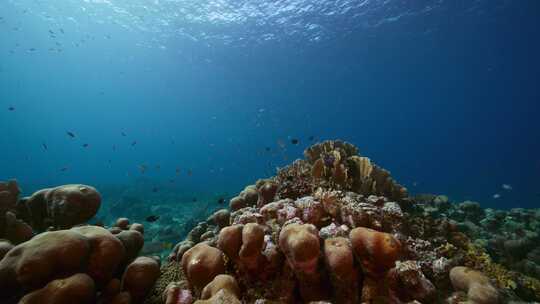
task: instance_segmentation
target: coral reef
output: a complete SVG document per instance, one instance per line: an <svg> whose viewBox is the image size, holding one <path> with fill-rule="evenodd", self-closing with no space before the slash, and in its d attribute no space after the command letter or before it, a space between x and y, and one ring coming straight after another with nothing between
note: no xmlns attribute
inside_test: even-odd
<svg viewBox="0 0 540 304"><path fill-rule="evenodd" d="M229 201L229 209L221 209L208 216L208 206L201 208L196 220L189 219L189 231L172 216L166 217L164 225L132 223L123 215L115 220L112 226L84 224L97 213L102 196L91 186L71 185L42 190L27 198L19 199L20 191L15 180L0 184L0 302L5 303L144 303L148 304L237 303L505 303L513 301L540 301L540 284L538 280L540 211L516 209L505 211L483 209L475 202L451 203L446 196L425 195L409 197L405 188L392 179L389 172L372 163L370 159L359 155L357 147L342 141L326 141L308 148L304 153L305 158L280 169L275 176L248 186ZM143 256L149 253L163 253L163 240L177 242L168 255L167 262L160 266L159 257ZM141 210L170 212L177 209L166 207L148 207L136 201ZM114 205L114 209L123 210L124 206Z"/></svg>
<svg viewBox="0 0 540 304"><path fill-rule="evenodd" d="M305 160L298 160L279 170L276 176L248 186L230 202L231 213L227 214L228 222L215 220L199 223L177 247L168 264L163 266L162 273L175 275L160 278L147 303L186 303L208 301L215 303L223 301L254 303L456 303L455 299L467 300L467 291L471 301L477 300L477 295L492 287L500 300L540 300L536 280L518 273L512 272L486 258L456 222L443 215L452 208L447 198L439 197L426 203L427 196L420 199L408 197L406 190L392 179L387 171L373 164L368 158L357 155L358 150L350 144L339 141L327 141L308 148L305 152ZM450 269L460 265L484 271L489 278L481 284L456 285ZM191 250L213 252L208 266L195 265L204 274L204 278L197 277L187 260L192 260ZM476 221L485 217L485 211L472 202L459 207L465 220ZM218 282L224 280L233 286L238 285L240 293L232 292L225 284L212 281L217 278ZM225 259L224 269L219 254ZM209 295L205 290L213 290Z"/></svg>

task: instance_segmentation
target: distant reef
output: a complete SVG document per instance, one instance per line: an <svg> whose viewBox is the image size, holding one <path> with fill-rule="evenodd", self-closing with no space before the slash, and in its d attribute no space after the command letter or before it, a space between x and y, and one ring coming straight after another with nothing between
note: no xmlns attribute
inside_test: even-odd
<svg viewBox="0 0 540 304"><path fill-rule="evenodd" d="M350 143L337 140L318 143L304 150L304 158L280 169L274 177L260 180L248 186L229 202L229 208L218 210L205 220L194 222L186 238L175 245L162 263L159 256L144 256L145 226L120 217L112 226L86 224L97 214L101 204L101 195L94 187L83 185L67 185L38 191L29 197L21 198L17 181L0 182L0 303L145 303L149 304L230 303L471 303L481 304L540 301L540 209L514 209L505 211L481 208L477 202L452 203L446 196L428 194L412 196L383 169L364 156ZM172 219L167 228L167 239L178 237L186 226L175 228ZM159 254L162 247L150 252Z"/></svg>

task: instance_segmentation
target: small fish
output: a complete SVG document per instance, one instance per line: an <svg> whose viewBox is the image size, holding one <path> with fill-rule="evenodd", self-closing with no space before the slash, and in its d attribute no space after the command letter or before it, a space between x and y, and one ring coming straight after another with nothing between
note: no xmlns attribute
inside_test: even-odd
<svg viewBox="0 0 540 304"><path fill-rule="evenodd" d="M64 30L61 28L58 30L63 34L64 34Z"/></svg>
<svg viewBox="0 0 540 304"><path fill-rule="evenodd" d="M295 145L299 144L299 140L295 138L294 138L292 139L291 140L291 144Z"/></svg>
<svg viewBox="0 0 540 304"><path fill-rule="evenodd" d="M137 141L133 141L131 144L131 146L135 146L137 143Z"/></svg>
<svg viewBox="0 0 540 304"><path fill-rule="evenodd" d="M59 170L62 172L64 172L68 170L68 167L64 167Z"/></svg>
<svg viewBox="0 0 540 304"><path fill-rule="evenodd" d="M315 139L314 136L309 136L308 139L309 141L313 141Z"/></svg>
<svg viewBox="0 0 540 304"><path fill-rule="evenodd" d="M139 165L138 167L142 174L144 174L146 170L146 166L144 165Z"/></svg>
<svg viewBox="0 0 540 304"><path fill-rule="evenodd" d="M48 150L48 146L44 143L42 143L42 148L43 146L44 150Z"/></svg>
<svg viewBox="0 0 540 304"><path fill-rule="evenodd" d="M67 131L66 134L72 138L75 138L75 134L69 131Z"/></svg>
<svg viewBox="0 0 540 304"><path fill-rule="evenodd" d="M509 191L513 189L511 185L507 184L502 184L502 189Z"/></svg>
<svg viewBox="0 0 540 304"><path fill-rule="evenodd" d="M112 148L113 151L116 151L116 145L113 145Z"/></svg>
<svg viewBox="0 0 540 304"><path fill-rule="evenodd" d="M53 32L55 31L50 30L49 29L49 33L52 35L56 34Z"/></svg>
<svg viewBox="0 0 540 304"><path fill-rule="evenodd" d="M197 198L195 196L193 199L192 197L192 202L197 202Z"/></svg>
<svg viewBox="0 0 540 304"><path fill-rule="evenodd" d="M31 48L29 49L28 50L28 51L33 52L37 51L36 50L35 48Z"/></svg>
<svg viewBox="0 0 540 304"><path fill-rule="evenodd" d="M171 183L171 184L175 182L175 180L173 179L169 179L169 183Z"/></svg>
<svg viewBox="0 0 540 304"><path fill-rule="evenodd" d="M11 111L15 111L15 107L11 106L7 108L9 109L7 110Z"/></svg>
<svg viewBox="0 0 540 304"><path fill-rule="evenodd" d="M160 165L156 165L155 168L158 172L160 169Z"/></svg>
<svg viewBox="0 0 540 304"><path fill-rule="evenodd" d="M156 187L153 187L152 190L153 193L156 193L160 190Z"/></svg>
<svg viewBox="0 0 540 304"><path fill-rule="evenodd" d="M218 204L224 204L225 202L225 198L219 198L218 200Z"/></svg>
<svg viewBox="0 0 540 304"><path fill-rule="evenodd" d="M283 140L279 139L277 141L278 146L283 149L285 148L285 142Z"/></svg>
<svg viewBox="0 0 540 304"><path fill-rule="evenodd" d="M189 175L187 176L192 176L193 173L191 169L189 169L187 173Z"/></svg>
<svg viewBox="0 0 540 304"><path fill-rule="evenodd" d="M271 150L271 148L269 147L265 147L265 151L268 152L272 151Z"/></svg>
<svg viewBox="0 0 540 304"><path fill-rule="evenodd" d="M153 222L157 221L160 217L157 215L151 215L145 218L147 219L144 219L148 222Z"/></svg>
<svg viewBox="0 0 540 304"><path fill-rule="evenodd" d="M121 135L125 137L127 135L123 132L121 132Z"/></svg>
<svg viewBox="0 0 540 304"><path fill-rule="evenodd" d="M89 147L89 144L86 143L81 146L85 148Z"/></svg>
<svg viewBox="0 0 540 304"><path fill-rule="evenodd" d="M179 175L180 173L180 168L176 168L175 173L176 171L176 175Z"/></svg>
<svg viewBox="0 0 540 304"><path fill-rule="evenodd" d="M499 194L494 194L493 197L493 199L497 199L501 197L501 195Z"/></svg>

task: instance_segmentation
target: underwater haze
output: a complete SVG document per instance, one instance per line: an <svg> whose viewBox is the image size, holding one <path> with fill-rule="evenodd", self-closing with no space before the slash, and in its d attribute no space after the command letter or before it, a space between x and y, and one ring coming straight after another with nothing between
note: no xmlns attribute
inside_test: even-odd
<svg viewBox="0 0 540 304"><path fill-rule="evenodd" d="M163 191L210 198L228 196L300 157L307 146L326 139L341 139L357 145L361 153L391 171L394 178L412 193L443 193L455 200L476 200L487 208L537 207L540 200L540 2L491 0L462 1L334 0L62 0L2 0L0 8L0 180L17 178L25 194L47 187L70 183L83 183L106 189L110 187L140 187L141 192L154 193Z"/></svg>

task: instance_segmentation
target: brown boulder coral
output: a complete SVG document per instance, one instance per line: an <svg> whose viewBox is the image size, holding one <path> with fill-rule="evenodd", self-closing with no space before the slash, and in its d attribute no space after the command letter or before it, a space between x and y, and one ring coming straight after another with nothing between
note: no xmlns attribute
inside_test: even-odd
<svg viewBox="0 0 540 304"><path fill-rule="evenodd" d="M141 303L153 286L160 275L160 265L156 260L148 257L139 257L128 265L123 275L122 282L122 289L129 292L133 303Z"/></svg>
<svg viewBox="0 0 540 304"><path fill-rule="evenodd" d="M0 240L0 260L2 260L2 259L14 246L13 244L6 240Z"/></svg>
<svg viewBox="0 0 540 304"><path fill-rule="evenodd" d="M95 188L85 185L75 184L61 186L54 188L40 190L28 198L23 199L18 203L17 210L17 214L21 216L24 221L29 223L35 230L42 231L46 229L50 226L62 229L67 229L79 224L84 223L94 216L97 212L101 204L101 196Z"/></svg>
<svg viewBox="0 0 540 304"><path fill-rule="evenodd" d="M81 304L88 304L95 303L95 288L94 281L86 274L79 273L66 278L54 280L49 283L43 288L32 292L23 297L19 302L19 304L70 304L74 303Z"/></svg>
<svg viewBox="0 0 540 304"><path fill-rule="evenodd" d="M359 227L350 231L350 239L353 250L357 258L361 264L365 274L371 276L379 276L385 274L390 268L394 267L401 253L401 243L390 234L377 231L368 228Z"/></svg>
<svg viewBox="0 0 540 304"><path fill-rule="evenodd" d="M259 197L256 186L254 185L249 185L237 196L231 199L229 205L231 210L234 211L238 210L245 207L251 206L257 203Z"/></svg>
<svg viewBox="0 0 540 304"><path fill-rule="evenodd" d="M239 260L241 264L246 270L251 272L256 271L261 268L261 264L264 258L261 252L264 248L264 230L262 226L258 224L254 223L249 223L243 226L242 233L242 244L240 249L238 253Z"/></svg>
<svg viewBox="0 0 540 304"><path fill-rule="evenodd" d="M96 226L84 226L70 229L84 236L90 241L91 251L86 273L88 273L94 280L97 286L100 288L106 284L111 279L125 257L126 251L121 241L112 234L107 229Z"/></svg>
<svg viewBox="0 0 540 304"><path fill-rule="evenodd" d="M59 231L42 233L28 241L16 246L8 252L0 262L0 290L5 291L0 294L0 297L8 297L16 295L22 291L40 288L58 276L74 274L74 273L81 272L85 269L90 254L91 246L88 238L74 231L65 230Z"/></svg>
<svg viewBox="0 0 540 304"><path fill-rule="evenodd" d="M2 228L0 228L1 231L0 236L4 237L15 244L21 243L30 239L34 234L31 227L23 221L17 218L15 214L9 211L3 214L3 216L0 212L0 217L3 220L0 220Z"/></svg>
<svg viewBox="0 0 540 304"><path fill-rule="evenodd" d="M401 243L390 234L376 231L368 228L359 227L351 230L350 235L351 245L355 255L362 267L364 278L362 290L362 301L389 301L389 293L388 286L386 286L384 278L389 270L396 265L395 263L401 254Z"/></svg>
<svg viewBox="0 0 540 304"><path fill-rule="evenodd" d="M201 299L204 300L212 298L215 295L221 290L225 290L236 298L238 299L240 296L240 289L236 280L233 276L227 275L217 275L208 285L206 285L201 294Z"/></svg>
<svg viewBox="0 0 540 304"><path fill-rule="evenodd" d="M196 245L184 253L181 262L182 268L190 284L197 289L201 290L219 274L225 273L225 264L222 251L216 248L211 247L204 243L201 243Z"/></svg>
<svg viewBox="0 0 540 304"><path fill-rule="evenodd" d="M0 182L0 212L9 210L15 208L18 198L20 191L18 184L16 180L10 180L6 182Z"/></svg>
<svg viewBox="0 0 540 304"><path fill-rule="evenodd" d="M279 237L279 246L285 255L288 263L298 280L301 296L304 301L313 301L322 299L326 296L325 289L323 286L322 273L318 271L318 266L320 254L320 243L317 228L310 224L299 224L293 223L282 228Z"/></svg>
<svg viewBox="0 0 540 304"><path fill-rule="evenodd" d="M271 180L261 180L257 182L256 186L258 194L257 207L261 207L273 201L276 195L278 188L278 184L275 182Z"/></svg>
<svg viewBox="0 0 540 304"><path fill-rule="evenodd" d="M33 235L31 227L16 216L15 211L16 205L20 191L18 184L14 179L6 182L0 182L0 238L8 239L11 243L18 244L30 239Z"/></svg>
<svg viewBox="0 0 540 304"><path fill-rule="evenodd" d="M243 225L235 225L227 227L221 229L219 236L217 244L219 249L221 249L230 259L234 261L238 260L238 253L242 244L242 233Z"/></svg>
<svg viewBox="0 0 540 304"><path fill-rule="evenodd" d="M144 243L144 239L143 235L139 232L135 230L124 230L115 235L122 243L125 249L125 255L123 261L124 264L129 262L135 258L143 247Z"/></svg>
<svg viewBox="0 0 540 304"><path fill-rule="evenodd" d="M357 303L358 299L358 270L355 265L353 253L348 239L343 237L338 237L324 240L324 252L326 268L330 273L334 296L336 303Z"/></svg>

